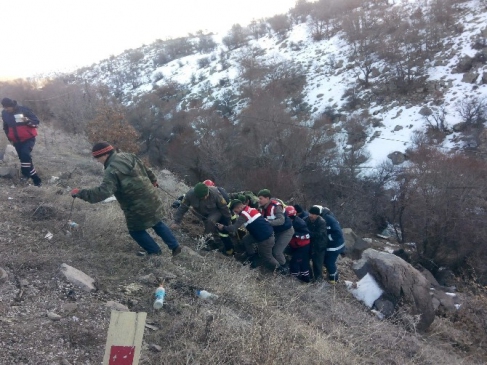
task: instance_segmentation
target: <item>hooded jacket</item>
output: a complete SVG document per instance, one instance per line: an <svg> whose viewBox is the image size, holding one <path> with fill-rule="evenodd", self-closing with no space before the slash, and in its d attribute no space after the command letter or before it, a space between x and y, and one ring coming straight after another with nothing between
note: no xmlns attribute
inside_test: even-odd
<svg viewBox="0 0 487 365"><path fill-rule="evenodd" d="M89 189L82 189L78 194L79 198L91 203L96 203L102 201L114 194L124 213L129 231L137 231L144 230L153 226L160 222L163 215L162 202L159 196L158 191L153 185L157 180L153 172L143 164L143 163L136 155L129 153L119 153L113 152L111 156L105 161L105 170L103 180L100 186Z"/></svg>

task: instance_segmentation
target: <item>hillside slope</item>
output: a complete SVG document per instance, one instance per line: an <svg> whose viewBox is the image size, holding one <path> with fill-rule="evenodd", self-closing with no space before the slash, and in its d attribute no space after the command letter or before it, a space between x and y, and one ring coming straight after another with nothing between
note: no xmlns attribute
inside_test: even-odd
<svg viewBox="0 0 487 365"><path fill-rule="evenodd" d="M186 231L177 233L179 241L189 248L173 260L163 245L163 257L143 258L135 256L137 247L127 233L122 214L116 202L92 205L71 198L69 193L71 186L88 187L100 182L102 167L90 158L88 143L81 139L69 137L44 125L33 156L47 183L40 189L7 179L0 179L0 232L0 265L9 275L7 282L0 285L0 364L99 364L103 355L110 312L106 305L107 301L115 301L127 306L132 311L148 313L148 323L154 326L145 330L141 364L433 364L485 364L485 348L476 344L475 337L449 318L437 318L428 334L422 336L406 330L404 323L397 321L380 321L348 293L342 283L333 288L326 284L303 285L289 277L275 276L265 271L251 270L232 259L216 253L197 252L197 239ZM63 262L75 267L97 279L98 291L87 293L68 283L59 271ZM166 303L161 311L152 310L153 292L160 281L164 281L167 292ZM185 188L167 174L159 172L160 184L173 195ZM220 295L214 302L198 300L193 291L202 288ZM354 280L349 269L351 261L343 258L339 263L344 279ZM80 229L70 231L65 224L69 218L80 224ZM171 196L163 195L169 221ZM51 320L46 315L47 311L59 314L59 320ZM48 183L48 175L61 177L57 182ZM191 228L193 221L189 216L184 227ZM45 238L48 232L53 234L52 240Z"/></svg>
<svg viewBox="0 0 487 365"><path fill-rule="evenodd" d="M434 125L433 116L441 116L449 133L444 141L438 141L440 147L446 151L475 145L474 138L465 138L458 130L453 132L452 127L463 120L458 103L467 100L487 100L487 70L485 52L487 10L482 0L455 1L449 32L440 35L439 46L415 66L408 66L413 89L399 95L389 82L399 72L391 64L371 53L366 68L371 86L363 87L363 60L356 53L355 45L348 41L346 32L339 26L336 32L320 41L314 41L311 19L306 22L294 24L284 33L271 32L255 40L249 36L243 45L230 50L222 42L222 36L211 36L217 47L209 52L191 50L198 41L198 36L176 43L189 55L175 56L173 60L160 59L169 46L159 42L133 50L78 71L76 77L94 83L107 84L126 104L136 103L139 97L162 85L175 82L182 85L185 95L179 107L184 110L191 107L197 99L205 109L220 101L231 104L234 111L232 119L238 121L238 112L247 105L247 97L242 91L242 86L249 82L245 62L252 62L255 74L266 68L275 70L263 80L254 79L264 84L274 77L279 77L286 72L304 73L306 79L299 105L290 99L286 101L291 113L294 107L308 111L307 124L331 110L346 116L355 115L373 116L374 122L367 127L366 147L371 155L368 165L376 165L386 159L388 154L394 151L405 151L415 130L427 130L426 115ZM415 26L415 16L419 13L425 19L431 16L432 1L421 2L410 0L388 5L386 14L410 16L411 28ZM336 131L336 142L346 147L347 139L340 120L330 127ZM429 35L420 33L417 44L412 46L420 52L427 46L426 39ZM355 10L356 14L373 14L374 6Z"/></svg>

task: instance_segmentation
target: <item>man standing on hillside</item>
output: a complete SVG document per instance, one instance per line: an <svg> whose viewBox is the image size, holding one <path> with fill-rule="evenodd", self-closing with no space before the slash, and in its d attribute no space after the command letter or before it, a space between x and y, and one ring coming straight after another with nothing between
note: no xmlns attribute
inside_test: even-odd
<svg viewBox="0 0 487 365"><path fill-rule="evenodd" d="M37 128L40 122L36 115L28 108L24 106L18 106L17 101L7 98L3 98L1 102L3 108L2 112L3 128L8 139L12 143L16 150L21 164L21 174L27 179L31 178L35 186L41 187L41 180L36 171L32 162L31 153L35 144L37 133Z"/></svg>
<svg viewBox="0 0 487 365"><path fill-rule="evenodd" d="M129 153L117 153L108 142L100 142L93 145L92 154L95 159L104 165L105 171L101 186L89 189L73 189L70 194L75 198L77 197L90 203L101 202L114 194L125 215L127 226L131 237L150 255L161 255L161 249L145 229L152 228L162 239L172 251L173 257L181 252L181 248L171 231L162 221L162 202L156 189L158 187L157 180L154 174L136 155Z"/></svg>
<svg viewBox="0 0 487 365"><path fill-rule="evenodd" d="M213 186L208 186L200 181L184 195L184 198L174 215L174 221L170 227L174 229L179 227L185 214L191 206L193 211L203 222L205 226L204 234L212 235L213 239L208 239L206 243L211 250L215 244L215 239L221 239L225 247L225 252L229 255L233 253L233 244L230 237L219 237L215 224L220 223L224 225L229 225L231 221L231 214L226 202L217 188Z"/></svg>

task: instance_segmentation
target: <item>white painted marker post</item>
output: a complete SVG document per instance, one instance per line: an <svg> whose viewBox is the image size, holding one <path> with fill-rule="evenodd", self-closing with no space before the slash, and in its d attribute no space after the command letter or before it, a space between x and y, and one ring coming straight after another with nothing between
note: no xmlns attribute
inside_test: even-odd
<svg viewBox="0 0 487 365"><path fill-rule="evenodd" d="M104 359L102 365L138 365L139 361L146 318L147 314L144 312L139 313L131 312L127 312L111 311L110 325L108 332Z"/></svg>

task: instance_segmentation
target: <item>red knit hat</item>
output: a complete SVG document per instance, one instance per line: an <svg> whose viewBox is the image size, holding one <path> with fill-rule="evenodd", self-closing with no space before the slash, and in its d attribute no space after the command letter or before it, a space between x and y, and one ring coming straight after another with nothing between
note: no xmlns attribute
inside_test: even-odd
<svg viewBox="0 0 487 365"><path fill-rule="evenodd" d="M110 152L114 150L113 146L111 145L107 142L103 141L104 142L99 142L94 145L92 149L92 155L97 158L110 153Z"/></svg>

